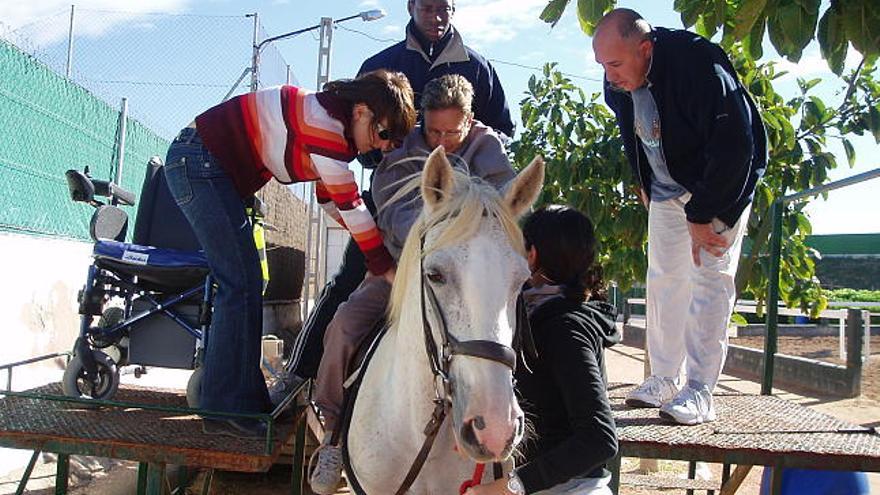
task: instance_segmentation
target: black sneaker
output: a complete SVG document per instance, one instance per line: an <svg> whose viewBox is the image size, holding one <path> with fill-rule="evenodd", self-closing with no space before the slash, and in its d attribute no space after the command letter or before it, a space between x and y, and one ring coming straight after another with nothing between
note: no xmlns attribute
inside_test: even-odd
<svg viewBox="0 0 880 495"><path fill-rule="evenodd" d="M267 438L268 430L266 423L260 420L245 418L231 418L225 419L203 418L203 432L207 434L212 434L228 436L250 440L264 440Z"/></svg>

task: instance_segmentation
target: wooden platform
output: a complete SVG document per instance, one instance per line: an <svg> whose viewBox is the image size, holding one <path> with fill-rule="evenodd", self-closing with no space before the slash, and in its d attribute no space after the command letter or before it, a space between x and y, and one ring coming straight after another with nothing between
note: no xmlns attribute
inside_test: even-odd
<svg viewBox="0 0 880 495"><path fill-rule="evenodd" d="M629 408L624 402L627 392L636 386L631 384L609 384L608 393L619 439L619 456L610 468L612 472L612 489L616 494L619 482L628 480L620 477L620 457L630 457L712 462L738 466L733 475L722 487L722 494L735 493L751 466L792 467L822 470L880 472L880 437L875 429L861 427L782 399L771 396L736 394L718 394L714 396L717 420L706 424L691 426L680 425L660 418L657 409ZM777 493L781 486L776 476L778 468L771 479L772 493Z"/></svg>
<svg viewBox="0 0 880 495"><path fill-rule="evenodd" d="M609 387L609 397L617 427L621 451L624 456L701 461L735 464L763 465L858 471L880 471L880 435L833 417L773 396L716 394L715 402L718 418L715 422L694 426L683 426L661 419L656 409L637 409L626 407L623 399L633 385L614 384Z"/></svg>
<svg viewBox="0 0 880 495"><path fill-rule="evenodd" d="M115 402L130 403L132 407L108 407L94 408L75 403L24 397L5 396L0 402L0 446L4 447L70 454L90 455L158 464L173 464L245 472L263 472L269 469L281 453L283 443L290 441L295 431L294 420L275 425L272 441L240 439L202 433L202 419L196 415L143 409L135 405L147 405L171 408L187 408L184 392L141 387L122 386L114 397ZM60 384L54 383L27 392L62 397Z"/></svg>

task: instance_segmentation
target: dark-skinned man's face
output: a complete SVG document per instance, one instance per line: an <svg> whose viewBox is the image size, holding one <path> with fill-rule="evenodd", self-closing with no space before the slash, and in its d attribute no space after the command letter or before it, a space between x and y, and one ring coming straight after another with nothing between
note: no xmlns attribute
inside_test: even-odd
<svg viewBox="0 0 880 495"><path fill-rule="evenodd" d="M432 43L437 41L444 36L449 28L454 12L454 0L409 0L408 5L408 10L418 30Z"/></svg>

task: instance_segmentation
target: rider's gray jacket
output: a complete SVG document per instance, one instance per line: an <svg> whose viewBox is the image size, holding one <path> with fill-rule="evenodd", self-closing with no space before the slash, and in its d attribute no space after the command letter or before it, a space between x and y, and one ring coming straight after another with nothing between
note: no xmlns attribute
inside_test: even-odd
<svg viewBox="0 0 880 495"><path fill-rule="evenodd" d="M396 202L389 201L402 184L407 183L405 179L421 172L426 158L431 151L426 143L421 126L414 128L404 140L401 146L388 154L377 168L373 177L372 193L378 212L377 224L382 232L385 245L395 260L399 259L404 242L422 207L422 203L418 188ZM469 174L480 178L500 189L516 175L498 136L492 129L475 120L463 144L455 154L448 154L450 162L457 167L467 167Z"/></svg>

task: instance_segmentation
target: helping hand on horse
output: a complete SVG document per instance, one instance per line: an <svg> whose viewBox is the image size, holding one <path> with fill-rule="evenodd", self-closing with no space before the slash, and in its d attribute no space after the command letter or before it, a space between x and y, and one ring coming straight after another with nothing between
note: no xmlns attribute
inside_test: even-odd
<svg viewBox="0 0 880 495"><path fill-rule="evenodd" d="M472 487L465 492L465 495L515 495L507 489L507 477L502 477L501 479L493 481L493 482Z"/></svg>

